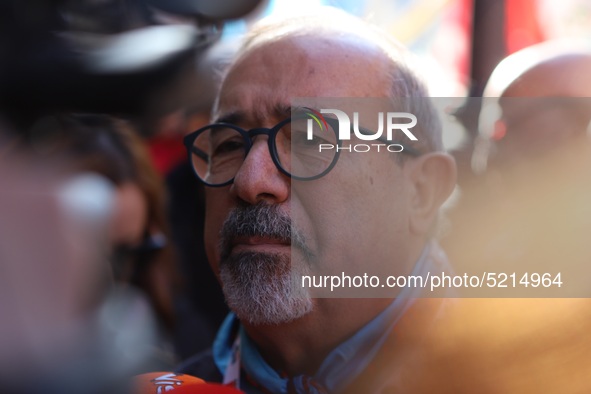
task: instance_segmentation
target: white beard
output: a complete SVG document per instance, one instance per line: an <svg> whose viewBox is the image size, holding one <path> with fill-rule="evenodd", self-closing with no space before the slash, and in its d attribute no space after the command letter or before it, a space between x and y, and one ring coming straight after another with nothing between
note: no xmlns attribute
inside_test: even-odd
<svg viewBox="0 0 591 394"><path fill-rule="evenodd" d="M291 265L291 256L282 254L268 254L248 252L229 256L220 266L220 276L224 293L229 307L235 312L239 319L253 325L276 324L286 323L304 316L312 310L313 303L308 289L301 286L301 277L307 272L296 272ZM306 271L304 264L297 264L302 268L297 271Z"/></svg>

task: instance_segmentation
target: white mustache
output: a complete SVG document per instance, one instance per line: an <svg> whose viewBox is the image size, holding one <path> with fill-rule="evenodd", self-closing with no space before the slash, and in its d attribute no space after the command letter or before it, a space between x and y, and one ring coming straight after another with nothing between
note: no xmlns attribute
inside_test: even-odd
<svg viewBox="0 0 591 394"><path fill-rule="evenodd" d="M297 229L293 226L291 218L280 210L279 206L263 203L255 205L243 205L233 209L229 214L222 227L220 241L220 249L221 261L224 262L230 256L232 247L233 240L239 237L259 237L279 240L298 248L309 258L314 256L307 244L305 237L302 232Z"/></svg>

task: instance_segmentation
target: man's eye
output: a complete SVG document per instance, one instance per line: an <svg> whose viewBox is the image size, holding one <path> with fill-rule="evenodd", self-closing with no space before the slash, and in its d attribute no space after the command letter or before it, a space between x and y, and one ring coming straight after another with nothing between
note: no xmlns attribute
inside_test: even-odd
<svg viewBox="0 0 591 394"><path fill-rule="evenodd" d="M234 140L229 140L222 142L215 147L214 151L214 155L221 155L231 153L235 153L236 151L240 151L244 149L244 142L240 139L232 139Z"/></svg>
<svg viewBox="0 0 591 394"><path fill-rule="evenodd" d="M306 147L307 146L312 147L316 147L320 144L326 144L331 143L330 141L316 134L317 133L312 134L311 139L308 138L308 133L305 131L292 131L291 138L291 144L294 146Z"/></svg>

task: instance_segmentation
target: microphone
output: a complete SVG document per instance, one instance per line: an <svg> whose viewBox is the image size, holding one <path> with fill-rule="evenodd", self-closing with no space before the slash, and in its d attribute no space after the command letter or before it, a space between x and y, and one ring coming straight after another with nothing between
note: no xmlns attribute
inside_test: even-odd
<svg viewBox="0 0 591 394"><path fill-rule="evenodd" d="M202 379L189 375L171 372L152 372L137 375L134 377L132 385L132 394L162 394L166 393L177 394L244 394L243 392L233 387L220 384L207 382Z"/></svg>

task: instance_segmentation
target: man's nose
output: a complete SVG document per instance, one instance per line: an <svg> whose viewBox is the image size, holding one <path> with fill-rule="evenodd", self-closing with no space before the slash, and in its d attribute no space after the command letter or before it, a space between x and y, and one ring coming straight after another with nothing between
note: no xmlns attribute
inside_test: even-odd
<svg viewBox="0 0 591 394"><path fill-rule="evenodd" d="M232 188L233 192L241 199L252 204L256 204L261 202L274 203L280 203L288 200L290 188L290 178L281 172L274 163L269 150L266 136L258 136L240 168L235 176Z"/></svg>

